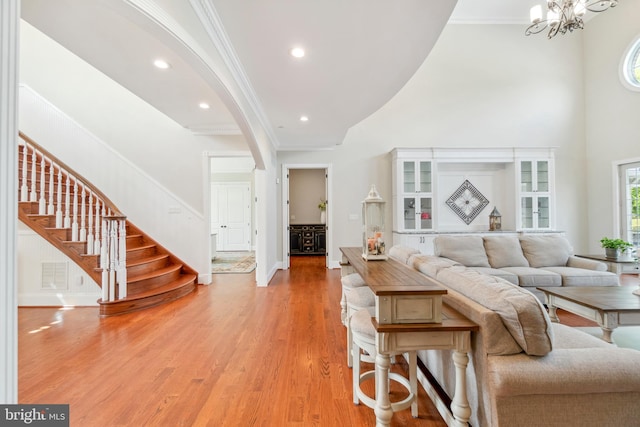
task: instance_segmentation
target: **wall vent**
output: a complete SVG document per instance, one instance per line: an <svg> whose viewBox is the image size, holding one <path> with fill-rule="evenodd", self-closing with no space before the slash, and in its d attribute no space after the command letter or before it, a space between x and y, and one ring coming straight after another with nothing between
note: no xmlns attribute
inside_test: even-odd
<svg viewBox="0 0 640 427"><path fill-rule="evenodd" d="M42 262L42 289L68 289L68 262Z"/></svg>

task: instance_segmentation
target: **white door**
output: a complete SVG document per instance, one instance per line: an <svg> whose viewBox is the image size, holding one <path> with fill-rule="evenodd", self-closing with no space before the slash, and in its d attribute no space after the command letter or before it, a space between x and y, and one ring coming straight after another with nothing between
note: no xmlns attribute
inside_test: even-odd
<svg viewBox="0 0 640 427"><path fill-rule="evenodd" d="M222 251L247 251L251 249L251 220L250 183L217 183L212 185L212 192L211 227L212 233L217 233L217 250Z"/></svg>

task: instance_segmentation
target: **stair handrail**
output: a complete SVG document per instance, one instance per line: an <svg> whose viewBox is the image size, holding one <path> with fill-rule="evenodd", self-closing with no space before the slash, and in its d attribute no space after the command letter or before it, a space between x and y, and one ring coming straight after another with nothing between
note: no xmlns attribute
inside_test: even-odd
<svg viewBox="0 0 640 427"><path fill-rule="evenodd" d="M39 215L56 215L56 228L72 228L72 241L86 242L86 255L99 255L102 272L102 301L113 301L126 298L127 292L126 257L126 216L119 211L115 204L85 178L20 131L19 136L25 147L22 160L23 166L19 195L21 201L39 202ZM49 165L49 199L47 204L46 196L45 179L47 161ZM65 187L64 215L62 209L62 174L67 177ZM40 189L36 186L38 160L40 164ZM73 212L71 212L71 184L73 180ZM29 167L31 167L31 187L27 186ZM86 212L86 200L89 196L89 213ZM57 169L57 191L54 181L54 176ZM94 222L93 201L95 197L95 225ZM82 203L78 214L78 197ZM77 222L78 215L80 215L80 226ZM57 199L54 203L54 192ZM83 189L80 193L78 185ZM89 223L87 232L86 222Z"/></svg>

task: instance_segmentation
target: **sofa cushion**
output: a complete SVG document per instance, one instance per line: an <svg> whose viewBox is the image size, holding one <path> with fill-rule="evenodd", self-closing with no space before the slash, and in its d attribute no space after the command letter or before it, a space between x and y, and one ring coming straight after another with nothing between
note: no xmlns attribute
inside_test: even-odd
<svg viewBox="0 0 640 427"><path fill-rule="evenodd" d="M485 251L482 237L478 236L449 236L443 235L437 236L434 240L434 251L435 255L447 258L469 267L490 267Z"/></svg>
<svg viewBox="0 0 640 427"><path fill-rule="evenodd" d="M501 269L505 271L518 276L519 282L519 286L526 287L535 287L539 286L548 287L557 287L562 286L562 276L556 273L542 269L527 267L506 267Z"/></svg>
<svg viewBox="0 0 640 427"><path fill-rule="evenodd" d="M563 236L555 234L547 235L526 235L520 236L520 241L523 253L528 261L530 266L535 268L551 266L565 266L570 256L573 255L573 249L567 239Z"/></svg>
<svg viewBox="0 0 640 427"><path fill-rule="evenodd" d="M501 319L513 338L528 355L544 356L552 350L553 334L550 320L545 309L536 297L528 291L499 278L485 275L467 268L454 266L440 271L437 277L439 281L500 315Z"/></svg>
<svg viewBox="0 0 640 427"><path fill-rule="evenodd" d="M421 252L417 249L405 246L398 245L394 245L388 252L389 257L394 259L404 264L406 264L409 259L411 255L418 254Z"/></svg>
<svg viewBox="0 0 640 427"><path fill-rule="evenodd" d="M503 269L492 268L480 267L471 267L469 268L481 273L498 277L502 278L506 280L515 285L519 285L519 280L518 276L514 274Z"/></svg>
<svg viewBox="0 0 640 427"><path fill-rule="evenodd" d="M438 273L441 269L450 267L454 265L461 265L447 258L432 256L434 255L427 255L417 254L411 256L408 261L407 264L417 270L431 278L435 279Z"/></svg>
<svg viewBox="0 0 640 427"><path fill-rule="evenodd" d="M598 338L578 329L557 323L553 323L554 338L553 345L554 350L560 349L583 348L604 348L611 347L611 345L603 340Z"/></svg>
<svg viewBox="0 0 640 427"><path fill-rule="evenodd" d="M515 236L485 236L483 240L486 253L489 263L493 268L512 267L529 267L529 263L523 254L519 239Z"/></svg>
<svg viewBox="0 0 640 427"><path fill-rule="evenodd" d="M619 281L618 276L614 273L608 272L589 270L579 268L565 267L545 267L540 269L558 274L562 277L562 282L563 286L619 286Z"/></svg>

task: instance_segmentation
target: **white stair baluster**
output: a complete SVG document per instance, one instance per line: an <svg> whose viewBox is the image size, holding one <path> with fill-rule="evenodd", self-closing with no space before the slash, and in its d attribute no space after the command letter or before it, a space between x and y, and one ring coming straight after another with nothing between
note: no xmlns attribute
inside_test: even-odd
<svg viewBox="0 0 640 427"><path fill-rule="evenodd" d="M123 299L127 297L127 281L126 258L126 219L121 219L117 222L119 223L118 258L118 266L117 275L119 295L119 299Z"/></svg>
<svg viewBox="0 0 640 427"><path fill-rule="evenodd" d="M56 211L56 223L55 228L63 228L62 205L62 172L60 168L58 172L57 191L56 198L57 202Z"/></svg>
<svg viewBox="0 0 640 427"><path fill-rule="evenodd" d="M70 228L71 225L70 220L70 176L67 172L66 177L66 182L65 203L64 226L64 228Z"/></svg>
<svg viewBox="0 0 640 427"><path fill-rule="evenodd" d="M78 233L79 231L78 223L77 219L78 215L78 184L75 180L73 190L73 203L72 226L72 241L78 241L79 239Z"/></svg>
<svg viewBox="0 0 640 427"><path fill-rule="evenodd" d="M94 254L100 254L101 250L102 242L100 237L101 235L100 233L102 228L100 216L100 199L96 197L95 218L95 226L94 249Z"/></svg>
<svg viewBox="0 0 640 427"><path fill-rule="evenodd" d="M87 238L86 221L86 189L84 185L82 185L82 189L80 203L81 203L80 216L80 234L79 239L81 242L85 242Z"/></svg>
<svg viewBox="0 0 640 427"><path fill-rule="evenodd" d="M87 255L94 255L94 242L93 219L93 195L90 190L89 193L88 222L87 231L88 229L87 240L86 251Z"/></svg>
<svg viewBox="0 0 640 427"><path fill-rule="evenodd" d="M20 196L20 202L27 202L29 199L27 179L28 175L28 146L25 142L22 155L22 182Z"/></svg>
<svg viewBox="0 0 640 427"><path fill-rule="evenodd" d="M46 215L46 203L45 190L46 186L45 177L46 171L45 173L46 165L44 154L41 161L40 180L40 186L39 209L39 215Z"/></svg>
<svg viewBox="0 0 640 427"><path fill-rule="evenodd" d="M29 201L34 202L38 201L37 200L36 186L37 162L37 158L36 151L34 148L32 156L31 168L31 188L30 197Z"/></svg>
<svg viewBox="0 0 640 427"><path fill-rule="evenodd" d="M55 214L54 205L54 165L52 160L50 161L49 178L49 202L47 208L47 215L53 215Z"/></svg>

